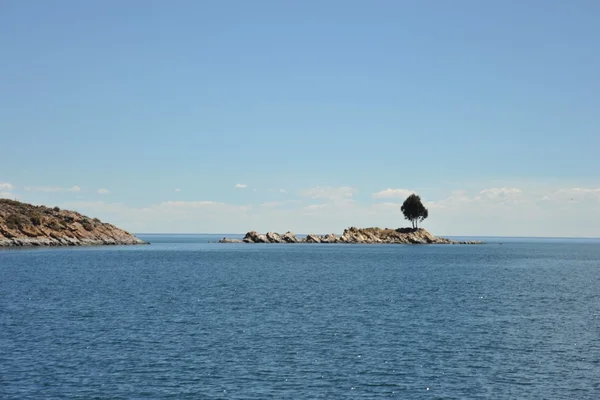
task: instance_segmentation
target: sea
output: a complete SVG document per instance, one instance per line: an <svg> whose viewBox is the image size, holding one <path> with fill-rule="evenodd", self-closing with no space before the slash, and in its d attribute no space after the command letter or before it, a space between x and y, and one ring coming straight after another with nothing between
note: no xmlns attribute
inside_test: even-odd
<svg viewBox="0 0 600 400"><path fill-rule="evenodd" d="M217 244L220 235L137 235L152 243L146 246L12 249L0 250L0 399L555 399L600 399L600 239L483 238L484 245Z"/></svg>

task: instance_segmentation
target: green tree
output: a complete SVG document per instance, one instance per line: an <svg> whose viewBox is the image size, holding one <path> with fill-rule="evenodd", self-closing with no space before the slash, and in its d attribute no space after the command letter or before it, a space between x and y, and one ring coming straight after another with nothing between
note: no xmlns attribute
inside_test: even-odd
<svg viewBox="0 0 600 400"><path fill-rule="evenodd" d="M422 222L424 220L428 217L428 211L426 207L422 204L420 196L415 194L411 194L404 202L402 206L401 205L401 210L406 220L411 221L413 229L418 227L418 222Z"/></svg>

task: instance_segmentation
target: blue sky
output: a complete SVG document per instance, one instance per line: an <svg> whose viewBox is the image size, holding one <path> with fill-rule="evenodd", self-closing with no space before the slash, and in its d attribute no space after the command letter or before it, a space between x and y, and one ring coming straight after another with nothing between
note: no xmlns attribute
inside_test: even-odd
<svg viewBox="0 0 600 400"><path fill-rule="evenodd" d="M424 226L438 234L486 235L600 236L600 182L597 151L600 146L600 54L598 50L600 3L593 1L332 1L165 1L45 2L14 0L0 4L0 134L1 144L0 194L26 201L74 208L138 232L243 232L249 229L337 232L350 225L403 225L398 209L406 193L416 190L430 206L430 217Z"/></svg>

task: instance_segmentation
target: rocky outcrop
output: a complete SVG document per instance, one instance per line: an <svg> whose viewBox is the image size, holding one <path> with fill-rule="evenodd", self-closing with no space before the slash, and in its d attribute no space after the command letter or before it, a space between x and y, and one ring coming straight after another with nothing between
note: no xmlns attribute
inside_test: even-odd
<svg viewBox="0 0 600 400"><path fill-rule="evenodd" d="M444 238L434 236L425 229L401 228L397 229L363 228L350 227L343 232L341 236L337 236L333 234L322 235L322 236L310 234L299 241L292 232L287 232L282 235L272 232L262 235L255 231L251 231L246 234L243 240L246 243L325 243L332 244L336 243L359 244L480 244L483 242L475 241L463 241L459 242ZM236 241L226 238L220 240L221 243L235 243Z"/></svg>
<svg viewBox="0 0 600 400"><path fill-rule="evenodd" d="M147 243L131 234L110 224L102 222L96 218L90 218L74 211L62 210L57 207L53 208L28 204L6 199L0 199L0 246L70 246L93 245L122 245L145 244Z"/></svg>
<svg viewBox="0 0 600 400"><path fill-rule="evenodd" d="M263 235L255 231L249 231L242 240L226 238L226 237L223 238L218 242L223 243L241 243L239 242L248 243L298 243L300 242L292 232L287 232L283 234L279 234L274 232L269 232Z"/></svg>
<svg viewBox="0 0 600 400"><path fill-rule="evenodd" d="M320 243L337 243L339 240L335 234L330 234L319 237L318 239Z"/></svg>
<svg viewBox="0 0 600 400"><path fill-rule="evenodd" d="M303 241L306 243L321 243L321 241L320 237L317 236L312 234L310 234L306 236L306 237Z"/></svg>
<svg viewBox="0 0 600 400"><path fill-rule="evenodd" d="M281 237L282 241L286 243L298 243L299 241L296 237L292 232L288 231Z"/></svg>
<svg viewBox="0 0 600 400"><path fill-rule="evenodd" d="M269 243L282 243L282 240L280 235L276 233L272 232L268 232L266 235L266 238Z"/></svg>
<svg viewBox="0 0 600 400"><path fill-rule="evenodd" d="M243 239L243 242L248 243L268 243L268 241L266 237L266 235L259 234L258 232L254 231L249 231L245 236Z"/></svg>

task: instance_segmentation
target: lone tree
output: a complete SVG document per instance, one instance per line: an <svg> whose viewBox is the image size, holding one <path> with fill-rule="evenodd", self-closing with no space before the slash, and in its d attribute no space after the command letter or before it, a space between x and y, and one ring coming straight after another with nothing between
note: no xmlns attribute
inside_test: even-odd
<svg viewBox="0 0 600 400"><path fill-rule="evenodd" d="M421 197L415 194L411 194L404 202L402 206L401 205L401 210L406 220L411 221L413 229L418 228L418 222L421 222L428 217L428 210L424 206L421 201Z"/></svg>

